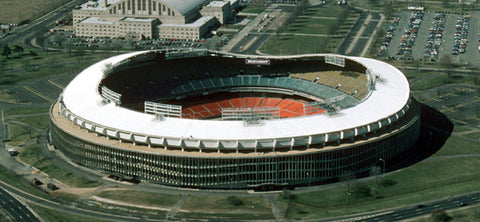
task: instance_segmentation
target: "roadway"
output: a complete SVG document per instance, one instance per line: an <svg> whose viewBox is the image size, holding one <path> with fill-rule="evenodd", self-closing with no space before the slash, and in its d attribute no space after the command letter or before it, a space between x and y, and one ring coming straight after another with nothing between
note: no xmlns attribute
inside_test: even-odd
<svg viewBox="0 0 480 222"><path fill-rule="evenodd" d="M373 221L377 222L386 221L396 221L409 219L423 216L430 215L432 211L437 210L449 210L464 207L471 204L478 204L479 202L480 193L471 193L473 194L468 194L440 200L405 207L382 212L367 218L363 218L357 221Z"/></svg>
<svg viewBox="0 0 480 222"><path fill-rule="evenodd" d="M6 212L11 218L9 218L15 221L22 221L26 222L30 221L34 222L39 221L35 216L28 208L2 188L1 190L0 188L0 208L3 208Z"/></svg>
<svg viewBox="0 0 480 222"><path fill-rule="evenodd" d="M28 24L17 27L11 32L11 34L0 40L0 44L5 44L9 45L20 39L24 39L24 44L31 45L30 40L36 32L43 31L47 27L52 27L56 21L64 17L66 13L72 11L73 8L83 2L82 0L72 0L64 5L48 13L33 21Z"/></svg>

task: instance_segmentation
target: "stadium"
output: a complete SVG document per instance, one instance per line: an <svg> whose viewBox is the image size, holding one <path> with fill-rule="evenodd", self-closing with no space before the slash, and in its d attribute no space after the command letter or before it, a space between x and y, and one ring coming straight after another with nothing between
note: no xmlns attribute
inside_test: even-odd
<svg viewBox="0 0 480 222"><path fill-rule="evenodd" d="M271 189L300 186L338 180L345 173L365 174L374 166L383 167L408 152L420 135L420 107L410 96L409 84L402 72L390 65L374 59L327 54L316 54L285 56L256 56L204 50L155 50L123 54L103 60L85 69L71 81L51 108L51 140L54 146L74 163L109 174L157 184L180 187L219 189Z"/></svg>

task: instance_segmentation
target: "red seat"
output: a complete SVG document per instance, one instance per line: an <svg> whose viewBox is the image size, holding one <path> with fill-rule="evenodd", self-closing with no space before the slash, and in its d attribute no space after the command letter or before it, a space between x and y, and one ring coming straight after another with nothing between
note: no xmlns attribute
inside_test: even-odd
<svg viewBox="0 0 480 222"><path fill-rule="evenodd" d="M231 108L232 106L232 105L229 100L223 100L215 102L220 106L218 107L225 108Z"/></svg>
<svg viewBox="0 0 480 222"><path fill-rule="evenodd" d="M203 105L206 109L211 110L219 109L221 107L215 102L210 102L212 103L203 104Z"/></svg>
<svg viewBox="0 0 480 222"><path fill-rule="evenodd" d="M274 107L278 105L282 100L283 99L275 98L264 98L262 103L261 106L264 107Z"/></svg>
<svg viewBox="0 0 480 222"><path fill-rule="evenodd" d="M230 99L230 101L233 106L233 107L238 108L243 107L243 102L242 98L232 98L234 99Z"/></svg>
<svg viewBox="0 0 480 222"><path fill-rule="evenodd" d="M254 97L246 97L244 98L243 98L245 105L245 107L258 107L260 105L261 99L262 98Z"/></svg>
<svg viewBox="0 0 480 222"><path fill-rule="evenodd" d="M293 101L289 100L283 100L277 105L280 109L284 109L294 103Z"/></svg>

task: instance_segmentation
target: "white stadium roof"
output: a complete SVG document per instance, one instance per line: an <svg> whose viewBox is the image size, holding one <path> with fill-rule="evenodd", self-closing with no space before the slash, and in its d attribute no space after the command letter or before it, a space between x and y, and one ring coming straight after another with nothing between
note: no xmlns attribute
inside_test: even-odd
<svg viewBox="0 0 480 222"><path fill-rule="evenodd" d="M197 120L165 117L162 121L155 120L155 116L123 108L112 103L106 104L100 103L103 99L98 91L98 87L103 77L103 72L106 64L115 64L127 58L144 52L135 52L117 56L103 60L87 68L71 81L62 94L64 106L72 113L81 118L102 126L128 132L166 138L187 138L199 140L256 140L297 137L315 135L351 129L373 123L394 115L403 109L409 100L409 84L403 73L391 65L373 59L335 55L361 63L372 73L379 76L382 81L377 81L375 88L367 98L355 106L340 110L340 115L328 115L322 114L283 119L265 120L261 124L247 125L242 121ZM325 56L327 55L315 55L283 56L274 58L289 58L309 56ZM241 57L246 55L235 55ZM254 56L258 58L262 56Z"/></svg>

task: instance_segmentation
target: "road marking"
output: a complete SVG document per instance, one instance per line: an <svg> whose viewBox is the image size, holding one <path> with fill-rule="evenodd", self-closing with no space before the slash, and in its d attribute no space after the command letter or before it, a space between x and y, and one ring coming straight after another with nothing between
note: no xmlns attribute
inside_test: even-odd
<svg viewBox="0 0 480 222"><path fill-rule="evenodd" d="M258 38L259 37L254 37L250 42L246 44L242 50L242 52L248 50Z"/></svg>
<svg viewBox="0 0 480 222"><path fill-rule="evenodd" d="M48 80L49 83L61 89L64 89L64 86L55 82L52 80Z"/></svg>
<svg viewBox="0 0 480 222"><path fill-rule="evenodd" d="M35 90L28 86L24 86L22 87L29 91L42 98L46 100L51 103L53 103L54 100L45 95L44 95L41 93Z"/></svg>
<svg viewBox="0 0 480 222"><path fill-rule="evenodd" d="M372 43L374 38L377 33L377 32L380 28L385 18L383 14L380 14L381 17L379 23L378 21L377 25L374 30L372 34L370 39L367 42L367 43L362 52L360 55L362 57L364 56Z"/></svg>
<svg viewBox="0 0 480 222"><path fill-rule="evenodd" d="M372 16L373 15L369 14L363 24L361 24L361 27L357 32L345 53L345 54L349 54L353 49L356 45L358 41L359 37L361 37L365 30L367 25L369 24L372 17Z"/></svg>

